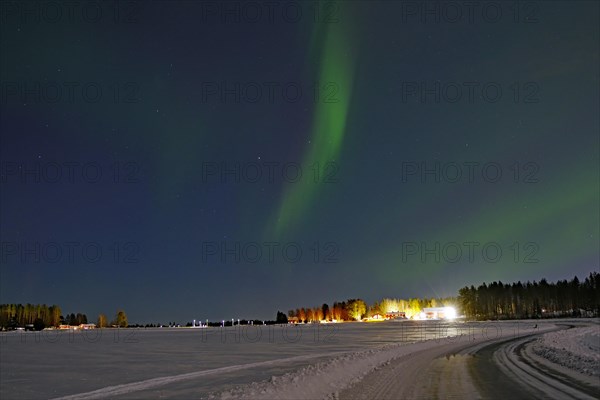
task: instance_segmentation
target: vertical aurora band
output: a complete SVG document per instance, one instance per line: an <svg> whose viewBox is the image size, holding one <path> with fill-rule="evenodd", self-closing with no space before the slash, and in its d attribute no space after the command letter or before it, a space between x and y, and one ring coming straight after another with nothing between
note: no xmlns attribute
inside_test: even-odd
<svg viewBox="0 0 600 400"><path fill-rule="evenodd" d="M356 43L350 39L343 23L315 25L310 61L318 67L317 78L318 92L316 97L310 139L301 164L302 170L315 169L319 171L319 179L314 175L309 176L305 173L302 179L285 187L280 205L267 230L278 236L284 233L293 231L304 218L312 206L326 166L333 162L338 163L346 131L354 77L355 60L353 47Z"/></svg>

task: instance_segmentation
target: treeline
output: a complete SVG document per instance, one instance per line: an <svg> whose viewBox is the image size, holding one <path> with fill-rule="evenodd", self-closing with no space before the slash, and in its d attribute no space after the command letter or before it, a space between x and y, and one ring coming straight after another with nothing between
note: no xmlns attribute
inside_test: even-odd
<svg viewBox="0 0 600 400"><path fill-rule="evenodd" d="M542 279L538 282L533 282L505 284L501 282L493 282L488 285L484 283L476 288L472 286L460 289L458 300L464 314L467 318L482 319L546 318L570 316L600 316L600 274L594 271L582 282L575 276L571 281L560 280L555 283L548 283L546 279Z"/></svg>
<svg viewBox="0 0 600 400"><path fill-rule="evenodd" d="M331 307L326 303L319 307L303 307L288 311L288 318L297 318L299 322L318 322L323 320L332 321L334 320L341 321L360 320L367 312L367 304L361 299L350 299L340 302L334 302ZM283 322L283 319L278 312L277 320Z"/></svg>
<svg viewBox="0 0 600 400"><path fill-rule="evenodd" d="M456 298L445 298L401 299L385 298L369 306L361 299L350 299L340 302L334 302L331 307L326 303L319 307L305 307L289 310L287 316L291 319L293 318L305 323L311 322L328 321L358 321L364 318L372 317L378 314L382 316L391 313L404 313L407 318L411 318L420 313L423 308L430 307L437 307L454 305ZM277 320L282 319L278 312Z"/></svg>
<svg viewBox="0 0 600 400"><path fill-rule="evenodd" d="M96 324L97 328L112 327L120 327L122 328L129 327L128 320L126 313L122 310L118 310L114 318L109 323L105 314L99 314ZM137 323L136 325L131 327L138 327Z"/></svg>
<svg viewBox="0 0 600 400"><path fill-rule="evenodd" d="M74 313L62 315L61 308L56 305L48 306L45 304L34 305L29 303L24 305L20 304L0 304L0 329L13 329L29 325L33 325L36 330L62 325L79 326L77 325L92 323L88 319L87 315L82 313ZM100 314L96 322L97 327L106 327L110 326L123 327L127 327L128 323L127 316L123 310L119 310L113 319L109 323L105 314Z"/></svg>
<svg viewBox="0 0 600 400"><path fill-rule="evenodd" d="M24 305L20 304L4 304L0 305L0 328L11 328L22 327L32 324L38 329L46 327L55 327L61 324L79 325L87 323L87 315L79 313L63 316L60 307L56 305L48 306L45 304L39 304L35 305L30 303Z"/></svg>

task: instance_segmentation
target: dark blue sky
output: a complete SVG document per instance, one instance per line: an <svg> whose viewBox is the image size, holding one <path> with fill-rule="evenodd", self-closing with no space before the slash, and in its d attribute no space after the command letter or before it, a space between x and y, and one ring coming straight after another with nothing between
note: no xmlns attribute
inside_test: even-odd
<svg viewBox="0 0 600 400"><path fill-rule="evenodd" d="M65 312L113 315L118 307L126 310L132 322L236 318L273 318L275 311L360 296L370 303L384 296L453 296L461 286L496 280L562 279L599 270L599 58L599 7L597 2L529 2L514 10L511 3L480 2L472 12L461 2L453 9L436 2L304 2L262 3L157 1L93 7L93 3L80 3L74 8L45 1L26 9L21 3L3 2L0 44L1 104L0 173L1 303L59 303Z"/></svg>

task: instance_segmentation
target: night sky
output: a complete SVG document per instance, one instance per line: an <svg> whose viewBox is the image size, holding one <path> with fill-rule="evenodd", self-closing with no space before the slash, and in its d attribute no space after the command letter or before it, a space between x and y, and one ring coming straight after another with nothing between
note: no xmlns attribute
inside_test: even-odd
<svg viewBox="0 0 600 400"><path fill-rule="evenodd" d="M132 323L274 317L276 311L359 297L371 303L383 297L452 296L462 286L497 280L505 282L582 277L599 268L599 2L553 2L476 2L471 14L463 1L444 7L439 2L191 2L71 2L75 6L44 2L2 2L0 47L1 79L0 303L58 303L65 312L85 312L94 322L99 312L111 316L122 307Z"/></svg>

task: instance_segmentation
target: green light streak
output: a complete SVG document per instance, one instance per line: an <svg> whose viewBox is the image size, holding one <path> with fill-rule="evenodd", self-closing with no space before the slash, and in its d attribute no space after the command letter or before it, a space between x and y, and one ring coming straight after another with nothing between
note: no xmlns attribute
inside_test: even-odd
<svg viewBox="0 0 600 400"><path fill-rule="evenodd" d="M329 162L338 163L345 133L353 83L354 58L351 52L352 43L340 23L328 24L316 32L312 47L320 47L315 51L321 53L317 60L321 66L318 75L318 95L315 100L316 104L313 120L311 138L301 164L303 176L298 182L292 183L285 189L281 203L274 217L270 222L268 230L278 237L283 233L293 231L306 216L314 202L315 196L319 189L324 171ZM315 180L314 168L320 172Z"/></svg>
<svg viewBox="0 0 600 400"><path fill-rule="evenodd" d="M565 268L569 262L578 259L584 259L597 251L597 237L587 237L586 232L596 232L600 218L597 206L600 200L597 187L593 182L597 181L597 174L589 170L582 170L562 175L557 181L565 183L561 185L540 184L535 194L522 196L516 195L511 199L506 200L492 210L484 210L472 214L465 224L441 227L437 232L423 233L417 237L408 240L427 243L427 248L433 248L435 242L445 243L475 241L481 244L475 251L475 260L470 269L489 281L514 273L518 274L525 269L542 273L550 271L554 268ZM433 255L429 255L423 263L419 253L410 257L408 262L402 263L401 242L398 246L379 258L378 264L388 266L377 270L379 280L412 277L427 280L430 275L445 268L456 268L469 262L466 247L463 247L462 257L458 263L445 262L443 256L440 262L435 261ZM486 262L481 255L481 245L494 241L502 247L503 255L497 263ZM523 250L523 245L528 242L534 242L540 245L535 257L539 262L524 263L523 260L527 252ZM514 262L514 253L508 247L516 241L520 246L519 262Z"/></svg>

